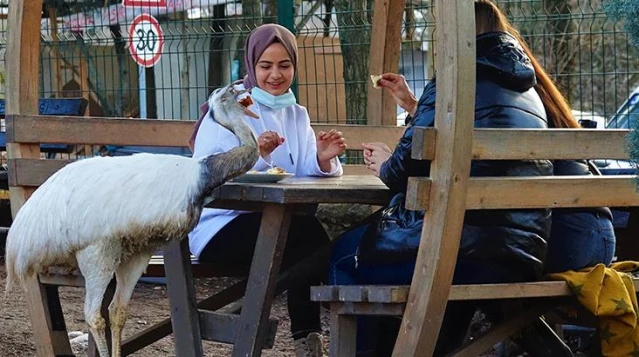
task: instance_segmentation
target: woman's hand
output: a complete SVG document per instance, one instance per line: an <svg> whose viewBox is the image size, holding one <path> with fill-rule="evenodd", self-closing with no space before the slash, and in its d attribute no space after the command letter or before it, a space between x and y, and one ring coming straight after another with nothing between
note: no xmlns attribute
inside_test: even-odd
<svg viewBox="0 0 639 357"><path fill-rule="evenodd" d="M410 89L404 76L392 73L384 73L377 83L381 87L389 91L389 92L397 104L405 110L412 116L414 116L416 112L418 103L417 99Z"/></svg>
<svg viewBox="0 0 639 357"><path fill-rule="evenodd" d="M379 177L379 172L382 164L389 159L392 154L392 152L386 144L377 142L371 143L362 143L364 157L364 161L366 165L369 170L373 171L374 175Z"/></svg>
<svg viewBox="0 0 639 357"><path fill-rule="evenodd" d="M342 132L333 129L328 132L319 131L317 135L317 159L321 170L328 173L331 169L330 160L346 151L347 146Z"/></svg>
<svg viewBox="0 0 639 357"><path fill-rule="evenodd" d="M264 158L268 157L273 151L285 141L284 137L280 137L278 133L271 131L267 131L259 135L258 140L258 144L260 152L260 155Z"/></svg>

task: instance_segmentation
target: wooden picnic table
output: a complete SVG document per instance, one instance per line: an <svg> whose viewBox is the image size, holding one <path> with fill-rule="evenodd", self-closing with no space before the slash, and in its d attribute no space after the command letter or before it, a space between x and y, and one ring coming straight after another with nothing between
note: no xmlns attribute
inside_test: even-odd
<svg viewBox="0 0 639 357"><path fill-rule="evenodd" d="M183 357L202 356L202 334L218 330L218 335L231 336L234 343L233 356L259 356L264 345L268 328L270 311L275 292L275 286L286 241L292 213L314 212L318 204L354 203L384 205L390 198L389 190L378 178L371 175L350 175L334 178L307 177L301 178L293 177L278 183L264 184L250 183L226 183L214 193L215 198L210 207L241 209L263 212L262 219L255 250L250 270L240 316L223 316L216 314L215 318L202 318L211 314L198 310L190 267L188 242L175 243L165 251L165 265L176 351L176 355ZM227 329L226 333L219 333L220 329Z"/></svg>

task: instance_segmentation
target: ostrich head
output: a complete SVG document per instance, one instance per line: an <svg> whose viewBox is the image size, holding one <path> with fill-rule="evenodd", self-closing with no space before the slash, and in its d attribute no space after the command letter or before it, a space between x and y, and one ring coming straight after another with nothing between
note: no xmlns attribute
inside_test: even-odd
<svg viewBox="0 0 639 357"><path fill-rule="evenodd" d="M210 95L208 103L213 113L212 118L221 125L237 135L237 127L245 124L241 119L243 115L246 115L257 119L258 116L238 102L237 97L249 91L250 90L236 90L231 83L231 85L217 89Z"/></svg>

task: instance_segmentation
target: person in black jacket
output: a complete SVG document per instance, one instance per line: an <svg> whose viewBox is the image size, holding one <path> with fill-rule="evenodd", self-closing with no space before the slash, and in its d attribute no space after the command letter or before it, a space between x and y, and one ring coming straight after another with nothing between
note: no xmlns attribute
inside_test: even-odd
<svg viewBox="0 0 639 357"><path fill-rule="evenodd" d="M543 83L537 82L536 69L531 60L532 54L496 7L488 1L475 1L476 19L477 77L474 127L479 128L548 128L547 115L539 92L544 92ZM465 219L453 282L457 284L522 282L538 279L543 273L548 238L550 234L550 210L545 209L498 210L467 211ZM430 162L411 159L412 134L415 126L430 126L434 125L436 93L435 79L428 84L418 102L402 76L389 73L383 75L378 84L390 93L399 105L408 112L407 127L402 138L393 151L381 144L375 143L364 144L366 165L395 193L406 193L408 176L429 176ZM331 263L330 282L337 285L360 284L410 284L415 265L416 249L413 258L390 264L358 261L358 251L362 237L368 226L362 226L346 233L335 242ZM553 166L549 160L484 160L472 162L471 176L549 176L553 174ZM477 306L466 303L447 309L436 353L441 354L460 344ZM372 324L359 324L358 352L376 349L367 342L380 339L363 337Z"/></svg>

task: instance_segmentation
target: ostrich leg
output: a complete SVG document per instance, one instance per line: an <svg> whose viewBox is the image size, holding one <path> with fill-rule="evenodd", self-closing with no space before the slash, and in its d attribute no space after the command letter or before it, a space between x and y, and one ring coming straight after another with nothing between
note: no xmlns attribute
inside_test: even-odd
<svg viewBox="0 0 639 357"><path fill-rule="evenodd" d="M85 319L94 338L97 346L100 357L109 357L109 352L105 332L105 321L101 314L101 306L107 287L112 279L116 269L119 259L119 251L114 252L96 245L91 245L75 254L81 272L85 280Z"/></svg>
<svg viewBox="0 0 639 357"><path fill-rule="evenodd" d="M147 266L151 257L151 253L132 256L129 260L119 265L116 271L116 290L109 308L109 315L111 327L112 341L112 357L121 357L121 345L122 331L127 318L127 310L130 299L137 282Z"/></svg>

